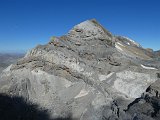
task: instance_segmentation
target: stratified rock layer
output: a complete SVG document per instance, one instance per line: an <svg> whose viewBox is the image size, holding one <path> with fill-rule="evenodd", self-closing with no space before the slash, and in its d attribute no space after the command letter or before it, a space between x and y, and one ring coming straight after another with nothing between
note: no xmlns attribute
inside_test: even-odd
<svg viewBox="0 0 160 120"><path fill-rule="evenodd" d="M67 35L60 37L53 37L49 43L45 45L40 45L28 52L25 57L5 70L1 76L0 81L0 92L13 96L22 96L28 101L38 104L43 108L48 109L50 114L54 118L60 117L64 118L71 115L74 118L82 120L110 120L114 119L125 120L138 118L149 119L159 119L153 115L154 111L153 105L146 101L146 97L141 96L147 96L146 89L155 91L156 97L159 96L159 87L152 87L155 82L159 81L159 69L151 66L150 67L149 60L153 60L149 53L138 44L126 38L113 36L110 32L106 30L95 20L88 20L77 25L72 29L71 29ZM152 111L148 114L141 114L146 105L150 106L146 108ZM141 99L135 104L133 103L137 98ZM140 114L137 114L136 109L140 110ZM140 109L139 104L143 104ZM145 102L139 102L141 100Z"/></svg>

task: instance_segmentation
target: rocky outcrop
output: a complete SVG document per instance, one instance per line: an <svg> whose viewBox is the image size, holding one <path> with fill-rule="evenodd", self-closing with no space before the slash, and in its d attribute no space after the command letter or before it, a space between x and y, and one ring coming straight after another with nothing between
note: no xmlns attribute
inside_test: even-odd
<svg viewBox="0 0 160 120"><path fill-rule="evenodd" d="M122 120L133 119L136 113L128 107L136 98L140 98L141 96L151 84L154 84L159 78L158 74L159 72L158 68L151 68L147 62L152 58L146 54L144 54L143 48L138 44L125 38L117 38L108 31L103 28L96 20L88 20L77 25L72 29L70 30L68 34L61 37L53 37L49 43L45 45L40 45L30 51L21 59L17 62L6 69L0 77L0 93L4 93L13 96L18 96L22 97L27 101L40 105L41 108L47 109L52 118L64 118L69 116L82 120L100 120L117 119ZM133 48L134 49L141 50L141 52L137 51L136 56L132 51L127 49L127 47L123 47L123 45L127 46L127 40L130 44L129 49ZM152 106L147 108L152 110ZM152 116L150 116L153 120Z"/></svg>
<svg viewBox="0 0 160 120"><path fill-rule="evenodd" d="M150 93L151 95L155 97L160 98L160 81L158 80L152 84L147 88L146 92Z"/></svg>
<svg viewBox="0 0 160 120"><path fill-rule="evenodd" d="M154 54L151 50L142 48L142 46L136 42L126 37L116 36L115 35L115 39L116 41L115 46L119 52L122 52L120 53L124 54L133 58L138 58L146 60L152 60L152 59L154 56Z"/></svg>

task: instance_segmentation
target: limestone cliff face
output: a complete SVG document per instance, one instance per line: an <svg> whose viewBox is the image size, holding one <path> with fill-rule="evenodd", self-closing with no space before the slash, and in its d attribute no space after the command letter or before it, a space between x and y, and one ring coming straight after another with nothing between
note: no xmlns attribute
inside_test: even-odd
<svg viewBox="0 0 160 120"><path fill-rule="evenodd" d="M13 96L23 96L25 99L34 103L38 103L42 107L48 109L52 118L61 117L66 117L71 114L73 118L76 118L82 120L91 120L118 119L122 120L129 119L133 119L136 115L127 111L128 105L133 102L136 98L140 98L149 86L159 79L157 75L159 72L158 68L149 66L148 61L152 58L145 53L141 46L125 38L116 37L106 30L95 20L88 20L77 25L72 29L70 30L68 34L61 37L54 37L47 45L40 45L30 51L20 60L6 69L0 77L0 92ZM138 53L133 53L136 51L129 49L136 49ZM149 116L143 115L144 119ZM152 116L148 117L152 119Z"/></svg>

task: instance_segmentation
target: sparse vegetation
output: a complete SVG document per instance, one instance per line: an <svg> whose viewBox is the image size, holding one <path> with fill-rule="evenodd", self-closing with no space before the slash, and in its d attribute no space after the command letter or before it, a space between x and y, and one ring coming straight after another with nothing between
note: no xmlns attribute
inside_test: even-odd
<svg viewBox="0 0 160 120"><path fill-rule="evenodd" d="M94 19L90 20L97 26L99 26L102 30L103 28L103 30L108 36L112 37L112 34L107 30L99 23Z"/></svg>
<svg viewBox="0 0 160 120"><path fill-rule="evenodd" d="M53 35L50 39L50 43L51 42L55 41L56 37L54 36Z"/></svg>

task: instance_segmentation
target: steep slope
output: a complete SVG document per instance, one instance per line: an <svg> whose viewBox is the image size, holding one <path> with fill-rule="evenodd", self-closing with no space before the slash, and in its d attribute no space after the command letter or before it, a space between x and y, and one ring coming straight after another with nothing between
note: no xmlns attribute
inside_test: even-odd
<svg viewBox="0 0 160 120"><path fill-rule="evenodd" d="M11 96L21 96L27 100L40 105L40 107L47 109L52 118L72 116L72 118L83 120L91 120L118 119L124 120L125 119L132 119L136 116L127 111L128 105L134 101L137 98L141 97L141 94L144 93L149 86L159 79L158 75L159 69L148 66L146 61L144 65L143 62L151 58L142 52L139 53L142 55L132 55L133 51L123 48L125 52L119 51L117 44L125 44L124 41L119 40L119 38L114 36L108 31L103 28L96 20L87 20L77 25L72 29L70 30L68 34L61 37L53 37L49 43L45 45L40 45L30 51L20 60L6 69L0 77L0 92L5 93ZM136 48L143 51L141 47L133 44L131 47Z"/></svg>
<svg viewBox="0 0 160 120"><path fill-rule="evenodd" d="M145 49L141 47L141 45L130 39L125 37L117 36L116 37L116 43L115 47L122 53L127 55L128 56L133 57L137 58L136 57L141 59L148 60L152 60L152 59L154 56L154 54L152 50L150 49Z"/></svg>

